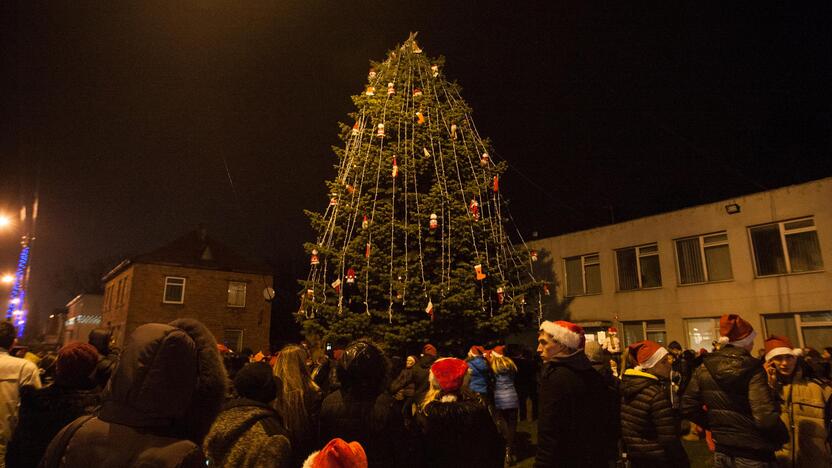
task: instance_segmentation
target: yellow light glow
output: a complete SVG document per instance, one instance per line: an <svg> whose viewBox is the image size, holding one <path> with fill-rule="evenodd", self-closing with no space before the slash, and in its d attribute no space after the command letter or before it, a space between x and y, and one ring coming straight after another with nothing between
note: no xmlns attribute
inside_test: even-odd
<svg viewBox="0 0 832 468"><path fill-rule="evenodd" d="M0 280L3 284L11 284L14 280L15 279L14 275L8 274L4 274Z"/></svg>
<svg viewBox="0 0 832 468"><path fill-rule="evenodd" d="M5 228L10 226L12 222L10 217L6 215L0 215L0 228Z"/></svg>

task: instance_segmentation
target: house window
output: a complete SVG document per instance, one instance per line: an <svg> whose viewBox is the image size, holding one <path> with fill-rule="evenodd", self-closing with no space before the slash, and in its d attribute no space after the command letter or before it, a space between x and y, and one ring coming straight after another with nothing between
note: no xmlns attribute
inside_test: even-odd
<svg viewBox="0 0 832 468"><path fill-rule="evenodd" d="M647 321L639 321L623 322L624 338L624 347L639 341L651 340L664 345L666 342L666 333L664 320L651 320Z"/></svg>
<svg viewBox="0 0 832 468"><path fill-rule="evenodd" d="M709 350L712 349L713 341L718 340L719 336L719 318L712 318L697 318L685 319L685 323L687 338L687 347L696 351L703 349Z"/></svg>
<svg viewBox="0 0 832 468"><path fill-rule="evenodd" d="M566 296L572 296L596 294L601 294L601 281L599 255L597 254L584 255L565 259L566 281Z"/></svg>
<svg viewBox="0 0 832 468"><path fill-rule="evenodd" d="M230 349L238 353L241 352L242 348L243 330L241 329L225 329L223 335L223 343Z"/></svg>
<svg viewBox="0 0 832 468"><path fill-rule="evenodd" d="M186 279L181 277L175 277L167 276L165 279L165 284L163 300L164 303L169 303L180 304L184 302L184 292Z"/></svg>
<svg viewBox="0 0 832 468"><path fill-rule="evenodd" d="M813 218L806 218L792 221L782 222L749 228L754 253L756 273L758 277L765 276L821 270L823 266L816 228Z"/></svg>
<svg viewBox="0 0 832 468"><path fill-rule="evenodd" d="M641 246L617 250L616 255L618 275L618 282L619 290L630 290L661 287L661 276L657 243Z"/></svg>
<svg viewBox="0 0 832 468"><path fill-rule="evenodd" d="M227 305L230 307L245 307L246 293L246 283L240 282L229 281L228 286L228 298Z"/></svg>
<svg viewBox="0 0 832 468"><path fill-rule="evenodd" d="M679 284L693 284L729 280L733 278L728 242L726 232L712 234L676 240L676 250Z"/></svg>
<svg viewBox="0 0 832 468"><path fill-rule="evenodd" d="M764 319L766 336L772 335L785 336L791 341L793 346L808 347L820 350L832 343L832 311L764 315Z"/></svg>

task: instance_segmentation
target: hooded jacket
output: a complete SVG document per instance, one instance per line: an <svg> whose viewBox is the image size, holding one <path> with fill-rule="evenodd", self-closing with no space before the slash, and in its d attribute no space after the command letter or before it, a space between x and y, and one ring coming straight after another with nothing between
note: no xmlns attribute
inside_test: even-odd
<svg viewBox="0 0 832 468"><path fill-rule="evenodd" d="M467 361L470 376L469 385L469 389L481 395L487 395L489 391L489 381L491 377L491 372L487 361L481 356L477 356Z"/></svg>
<svg viewBox="0 0 832 468"><path fill-rule="evenodd" d="M132 333L109 385L99 414L81 425L63 447L65 428L52 440L41 465L55 464L59 466L86 468L93 466L203 467L204 459L200 446L219 410L226 392L226 374L221 362L214 337L200 322L192 319L179 319L167 325L155 323L140 326Z"/></svg>
<svg viewBox="0 0 832 468"><path fill-rule="evenodd" d="M688 458L680 440L680 416L673 411L669 396L670 389L654 375L633 369L627 369L620 384L621 400L621 435L629 459L649 461L658 466L689 467Z"/></svg>
<svg viewBox="0 0 832 468"><path fill-rule="evenodd" d="M95 329L90 332L88 340L91 345L95 347L99 354L99 360L95 370L94 379L101 388L105 388L118 362L119 356L117 351L110 348L111 331L104 329Z"/></svg>
<svg viewBox="0 0 832 468"><path fill-rule="evenodd" d="M236 468L280 468L293 466L289 439L276 411L268 404L241 398L230 401L218 416L205 440L203 447L210 466Z"/></svg>
<svg viewBox="0 0 832 468"><path fill-rule="evenodd" d="M535 468L572 466L589 467L607 467L617 454L618 426L618 395L605 384L601 375L593 369L587 357L582 351L567 357L559 358L545 363L541 371L539 395L538 450L535 462Z"/></svg>
<svg viewBox="0 0 832 468"><path fill-rule="evenodd" d="M827 439L824 410L827 402L832 394L832 389L822 381L805 378L802 367L798 366L791 381L784 384L778 384L778 391L782 410L781 418L789 432L789 441L775 455L780 466L797 467L832 466L832 454L827 443Z"/></svg>
<svg viewBox="0 0 832 468"><path fill-rule="evenodd" d="M747 350L729 345L708 355L703 358L703 365L696 369L682 399L682 416L712 432L717 452L730 456L737 456L762 461L774 461L774 452L780 448L787 439L786 428L780 420L780 410L775 401L760 360L752 357Z"/></svg>

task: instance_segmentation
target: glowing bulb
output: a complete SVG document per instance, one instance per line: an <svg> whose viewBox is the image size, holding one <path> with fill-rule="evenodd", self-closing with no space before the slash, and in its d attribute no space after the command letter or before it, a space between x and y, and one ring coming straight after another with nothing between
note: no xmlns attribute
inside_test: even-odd
<svg viewBox="0 0 832 468"><path fill-rule="evenodd" d="M0 228L5 228L11 225L11 221L12 222L10 217L6 215L0 215Z"/></svg>
<svg viewBox="0 0 832 468"><path fill-rule="evenodd" d="M10 301L10 304L16 305L20 303L20 299L19 298L15 298Z"/></svg>
<svg viewBox="0 0 832 468"><path fill-rule="evenodd" d="M15 276L11 274L6 274L2 276L2 280L1 278L0 281L5 284L12 284L10 283L14 282Z"/></svg>

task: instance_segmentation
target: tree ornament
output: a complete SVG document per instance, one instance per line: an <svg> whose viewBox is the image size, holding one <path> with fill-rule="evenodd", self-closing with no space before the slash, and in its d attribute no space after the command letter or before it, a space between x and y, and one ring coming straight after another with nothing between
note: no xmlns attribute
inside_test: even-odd
<svg viewBox="0 0 832 468"><path fill-rule="evenodd" d="M480 217L479 210L479 204L476 199L472 199L470 203L469 208L471 215L474 221L476 222L478 221Z"/></svg>
<svg viewBox="0 0 832 468"><path fill-rule="evenodd" d="M387 87L387 92L388 96L391 95L395 94L394 82L388 82Z"/></svg>
<svg viewBox="0 0 832 468"><path fill-rule="evenodd" d="M371 254L371 244L372 243L368 242L366 244L365 254L365 258L369 258Z"/></svg>
<svg viewBox="0 0 832 468"><path fill-rule="evenodd" d="M384 125L383 123L379 123L377 127L377 131L376 136L379 138L384 138L385 134L385 130Z"/></svg>
<svg viewBox="0 0 832 468"><path fill-rule="evenodd" d="M425 309L425 312L430 316L431 320L431 322L434 318L434 304L433 304L431 299L429 297L429 301Z"/></svg>
<svg viewBox="0 0 832 468"><path fill-rule="evenodd" d="M367 86L365 91L365 95L368 96L374 96L374 87L372 86Z"/></svg>
<svg viewBox="0 0 832 468"><path fill-rule="evenodd" d="M393 155L392 160L392 178L396 179L395 178L398 176L398 168L396 155Z"/></svg>
<svg viewBox="0 0 832 468"><path fill-rule="evenodd" d="M474 267L475 271L476 281L480 281L484 280L487 276L484 272L483 274L483 269L481 264L476 264Z"/></svg>
<svg viewBox="0 0 832 468"><path fill-rule="evenodd" d="M309 300L314 300L314 289L310 288L308 288L306 292L306 298Z"/></svg>
<svg viewBox="0 0 832 468"><path fill-rule="evenodd" d="M351 133L353 136L357 136L360 132L359 127L359 123L357 122L355 122L354 127L353 125Z"/></svg>
<svg viewBox="0 0 832 468"><path fill-rule="evenodd" d="M337 194L333 193L331 196L329 204L330 207L333 207L337 205Z"/></svg>
<svg viewBox="0 0 832 468"><path fill-rule="evenodd" d="M452 124L450 128L452 141L457 139L457 126L456 124Z"/></svg>
<svg viewBox="0 0 832 468"><path fill-rule="evenodd" d="M487 152L484 152L481 156L480 160L480 164L482 167L486 167L489 165L490 159L490 158Z"/></svg>
<svg viewBox="0 0 832 468"><path fill-rule="evenodd" d="M375 68L370 68L368 74L368 79L371 81L375 79L377 75Z"/></svg>
<svg viewBox="0 0 832 468"><path fill-rule="evenodd" d="M418 111L416 112L417 124L421 125L425 123L425 118L422 112L420 111Z"/></svg>
<svg viewBox="0 0 832 468"><path fill-rule="evenodd" d="M355 282L356 277L356 273L354 269L351 267L347 269L346 276L345 275L347 285L353 285Z"/></svg>
<svg viewBox="0 0 832 468"><path fill-rule="evenodd" d="M353 185L347 184L345 188L349 194L354 194L355 190L355 188Z"/></svg>
<svg viewBox="0 0 832 468"><path fill-rule="evenodd" d="M505 296L503 287L498 287L497 290L497 296L498 304L502 305L504 302Z"/></svg>
<svg viewBox="0 0 832 468"><path fill-rule="evenodd" d="M431 155L429 151L428 151L426 147L425 149L423 146L423 152L426 157L430 157Z"/></svg>
<svg viewBox="0 0 832 468"><path fill-rule="evenodd" d="M495 175L493 178L493 192L496 193L499 191L499 180L498 176Z"/></svg>
<svg viewBox="0 0 832 468"><path fill-rule="evenodd" d="M339 278L334 281L331 284L336 293L340 294L341 285L341 281L340 278Z"/></svg>
<svg viewBox="0 0 832 468"><path fill-rule="evenodd" d="M420 54L423 52L422 50L417 44L415 40L414 39L411 43L411 48L413 53L416 54Z"/></svg>
<svg viewBox="0 0 832 468"><path fill-rule="evenodd" d="M438 227L438 217L435 213L431 213L429 223L429 228L432 232L433 231Z"/></svg>
<svg viewBox="0 0 832 468"><path fill-rule="evenodd" d="M363 216L362 225L362 229L366 230L367 229L369 225L369 221L367 216L365 213Z"/></svg>
<svg viewBox="0 0 832 468"><path fill-rule="evenodd" d="M413 89L413 96L414 98L421 97L423 94L421 89L417 87Z"/></svg>
<svg viewBox="0 0 832 468"><path fill-rule="evenodd" d="M311 253L310 264L311 265L317 265L320 263L317 249L313 249Z"/></svg>
<svg viewBox="0 0 832 468"><path fill-rule="evenodd" d="M543 293L545 296L549 296L551 294L550 291L549 287L547 283L544 283L542 287L543 291Z"/></svg>
<svg viewBox="0 0 832 468"><path fill-rule="evenodd" d="M431 67L432 72L432 76L435 78L437 78L439 74L439 68L437 64L433 64Z"/></svg>
<svg viewBox="0 0 832 468"><path fill-rule="evenodd" d="M536 250L532 249L531 251L530 249L530 258L532 262L537 262L538 260L538 253Z"/></svg>

